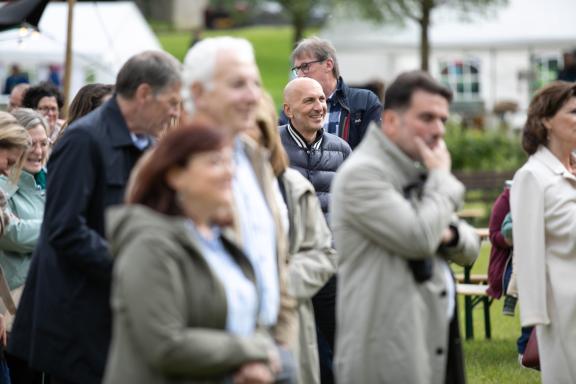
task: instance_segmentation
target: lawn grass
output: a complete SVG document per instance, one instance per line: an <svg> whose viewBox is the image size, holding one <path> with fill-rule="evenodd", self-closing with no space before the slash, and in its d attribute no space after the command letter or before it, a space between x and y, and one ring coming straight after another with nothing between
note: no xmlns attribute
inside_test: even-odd
<svg viewBox="0 0 576 384"><path fill-rule="evenodd" d="M517 306L515 318L502 315L502 301L493 301L490 309L492 330L492 339L487 341L484 337L484 324L482 308L479 304L474 310L474 340L464 341L465 360L468 380L468 384L525 384L540 383L540 377L539 372L519 367L517 359L516 340L520 332L520 326ZM490 245L486 241L482 246L481 253L472 269L472 273L486 273L488 264ZM463 297L459 297L460 321L462 335L464 335L464 306ZM453 267L454 272L461 272L463 268Z"/></svg>
<svg viewBox="0 0 576 384"><path fill-rule="evenodd" d="M485 340L483 334L483 316L480 305L474 310L475 340L464 342L465 360L469 384L531 384L540 382L539 372L520 368L517 361L516 340L520 331L518 314L514 317L502 316L502 301L494 301L491 307L492 340ZM272 95L277 106L281 105L283 88L288 80L289 58L291 47L291 32L289 27L255 27L226 31L207 31L205 37L226 35L244 37L253 43L264 86ZM158 37L165 50L182 60L187 51L191 37L188 33L171 31L164 26L156 28ZM486 273L489 253L489 244L483 244L481 255L473 268L472 273ZM461 330L464 332L463 298L459 297ZM476 226L487 226L487 217L477 221ZM462 270L454 267L455 272ZM488 213L490 207L485 207Z"/></svg>
<svg viewBox="0 0 576 384"><path fill-rule="evenodd" d="M205 31L204 37L222 36L226 35L245 38L250 41L254 45L257 62L261 72L264 87L272 96L277 106L282 105L282 93L285 86L289 79L289 71L290 67L289 56L291 52L291 29L288 27L254 27L231 30L217 31ZM156 33L164 49L172 54L182 61L188 49L191 38L190 33L170 31L165 29L158 29Z"/></svg>

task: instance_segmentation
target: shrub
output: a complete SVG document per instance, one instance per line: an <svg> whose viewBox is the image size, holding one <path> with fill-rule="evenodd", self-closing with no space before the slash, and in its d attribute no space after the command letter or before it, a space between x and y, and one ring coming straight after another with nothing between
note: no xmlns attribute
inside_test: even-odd
<svg viewBox="0 0 576 384"><path fill-rule="evenodd" d="M517 135L504 132L500 130L486 131L474 129L464 129L460 126L449 122L447 127L446 142L452 157L452 168L456 171L513 171L521 167L527 159L527 155L523 151L520 144L520 140Z"/></svg>

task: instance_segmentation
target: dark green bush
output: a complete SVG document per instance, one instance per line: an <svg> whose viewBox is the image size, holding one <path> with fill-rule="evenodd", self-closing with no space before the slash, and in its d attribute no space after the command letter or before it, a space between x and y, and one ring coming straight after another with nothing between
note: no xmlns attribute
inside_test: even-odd
<svg viewBox="0 0 576 384"><path fill-rule="evenodd" d="M474 129L464 129L460 126L455 124L448 124L446 135L446 142L452 157L452 169L456 171L512 171L517 169L523 165L527 158L521 147L519 137L500 130L485 131Z"/></svg>

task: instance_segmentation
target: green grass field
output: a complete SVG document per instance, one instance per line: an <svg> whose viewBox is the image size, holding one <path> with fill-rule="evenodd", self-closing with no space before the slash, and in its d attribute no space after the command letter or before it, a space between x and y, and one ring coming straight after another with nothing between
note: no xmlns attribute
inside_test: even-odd
<svg viewBox="0 0 576 384"><path fill-rule="evenodd" d="M465 360L468 379L469 384L533 384L540 382L540 377L538 372L520 367L517 360L516 340L520 332L520 327L517 306L515 318L502 315L502 307L503 301L493 301L491 308L492 340L484 339L484 323L481 303L474 310L474 340L464 342ZM482 247L481 253L473 268L471 273L486 273L488 264L490 245L485 242ZM459 300L461 332L464 336L464 300L460 296ZM461 272L462 268L453 268L455 272Z"/></svg>
<svg viewBox="0 0 576 384"><path fill-rule="evenodd" d="M507 317L502 315L502 301L494 301L491 307L492 340L485 340L483 334L483 320L481 306L476 307L474 312L475 340L464 342L466 366L469 384L528 384L540 382L538 372L521 368L517 363L516 342L520 329L518 317ZM277 105L281 105L283 88L288 80L289 62L289 56L291 48L290 31L288 27L277 28L273 27L258 27L235 30L214 32L206 32L205 36L229 35L246 38L252 42L255 48L257 61L261 72L265 88L271 93ZM157 30L157 35L164 48L182 61L192 37L186 33ZM473 273L486 273L488 261L489 245L484 243L481 254L473 269ZM460 297L460 320L462 333L464 331L463 301ZM483 221L478 225L486 225Z"/></svg>
<svg viewBox="0 0 576 384"><path fill-rule="evenodd" d="M280 106L282 102L282 93L285 86L289 79L289 72L290 66L289 57L291 50L291 32L289 27L259 27L257 28L249 28L221 31L207 31L204 36L209 37L226 35L245 38L252 42L255 48L256 59L262 75L263 84L267 91L271 93L276 105ZM171 53L176 57L182 61L188 49L191 39L191 35L187 33L166 31L158 31L157 35L164 49Z"/></svg>

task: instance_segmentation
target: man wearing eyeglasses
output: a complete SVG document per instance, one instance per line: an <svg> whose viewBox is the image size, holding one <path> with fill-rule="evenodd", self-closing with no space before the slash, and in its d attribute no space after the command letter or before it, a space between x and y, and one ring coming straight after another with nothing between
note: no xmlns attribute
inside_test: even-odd
<svg viewBox="0 0 576 384"><path fill-rule="evenodd" d="M292 75L296 77L311 77L320 83L327 99L328 113L324 125L325 131L337 135L347 141L353 150L361 142L369 124L373 121L379 124L382 106L377 96L369 90L348 87L340 75L335 49L329 41L315 37L301 40L291 55L292 69ZM288 120L283 112L280 118L280 125L288 124Z"/></svg>

